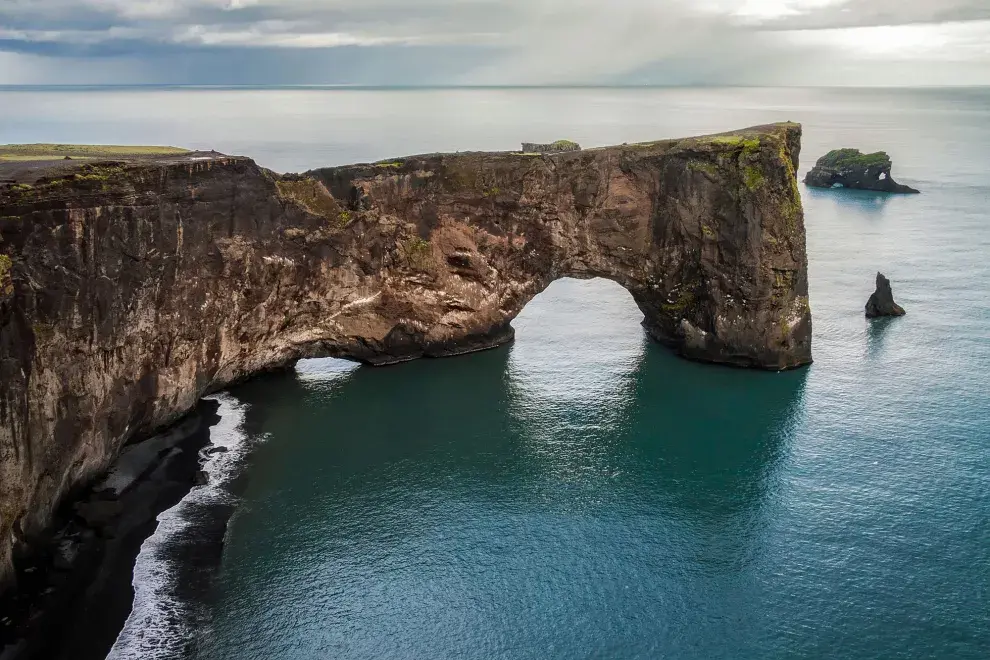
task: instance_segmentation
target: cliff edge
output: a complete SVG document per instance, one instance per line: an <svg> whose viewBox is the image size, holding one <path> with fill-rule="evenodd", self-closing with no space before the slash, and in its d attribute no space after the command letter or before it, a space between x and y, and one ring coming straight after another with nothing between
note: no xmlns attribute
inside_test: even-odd
<svg viewBox="0 0 990 660"><path fill-rule="evenodd" d="M290 364L302 357L335 356L377 364L480 350L512 339L511 321L528 301L559 277L606 277L627 288L643 312L648 333L688 358L778 371L811 362L811 329L803 212L796 183L801 127L782 123L720 135L551 154L473 153L425 155L279 177L248 159L200 152L106 160L16 163L0 173L0 303L0 576L10 577L12 549L27 545L68 491L100 474L128 440L177 420L205 394L256 373Z"/></svg>

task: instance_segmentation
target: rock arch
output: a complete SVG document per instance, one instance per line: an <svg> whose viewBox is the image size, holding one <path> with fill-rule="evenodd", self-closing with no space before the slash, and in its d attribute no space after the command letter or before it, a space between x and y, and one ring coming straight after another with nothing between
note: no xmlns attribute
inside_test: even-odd
<svg viewBox="0 0 990 660"><path fill-rule="evenodd" d="M64 492L104 470L126 440L176 420L204 394L251 375L305 357L336 356L380 364L428 356L444 356L490 347L512 339L511 321L530 299L559 277L606 277L629 289L643 313L649 334L691 359L778 370L811 362L811 331L803 216L795 176L800 146L801 126L781 123L728 134L553 154L499 153L437 154L279 177L247 159L209 154L26 168L0 191L0 381L0 577L9 572L11 545L43 528Z"/></svg>

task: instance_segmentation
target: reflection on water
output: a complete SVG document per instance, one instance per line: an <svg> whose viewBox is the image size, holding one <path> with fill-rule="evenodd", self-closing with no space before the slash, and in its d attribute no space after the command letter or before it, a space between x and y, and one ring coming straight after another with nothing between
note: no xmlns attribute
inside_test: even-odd
<svg viewBox="0 0 990 660"><path fill-rule="evenodd" d="M878 318L867 320L867 357L873 361L881 357L884 351L886 336L891 325L898 320L895 318Z"/></svg>
<svg viewBox="0 0 990 660"><path fill-rule="evenodd" d="M802 196L806 199L811 199L822 202L829 202L834 205L836 212L857 214L865 218L882 211L894 198L892 194L870 191L841 188L833 189L825 189L808 186L802 186Z"/></svg>

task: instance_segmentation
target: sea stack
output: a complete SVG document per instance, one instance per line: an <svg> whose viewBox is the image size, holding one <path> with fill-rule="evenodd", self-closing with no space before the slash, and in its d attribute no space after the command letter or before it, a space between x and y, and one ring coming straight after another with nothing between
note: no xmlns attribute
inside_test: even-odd
<svg viewBox="0 0 990 660"><path fill-rule="evenodd" d="M905 194L916 194L920 191L894 181L891 176L892 162L889 156L883 151L865 155L857 149L838 149L830 152L818 160L814 168L806 175L805 184L812 187L827 188L842 187L846 188Z"/></svg>
<svg viewBox="0 0 990 660"><path fill-rule="evenodd" d="M903 316L906 314L905 310L894 302L890 282L884 275L878 272L876 279L876 290L872 295L866 305L865 310L866 317L871 318L895 316Z"/></svg>

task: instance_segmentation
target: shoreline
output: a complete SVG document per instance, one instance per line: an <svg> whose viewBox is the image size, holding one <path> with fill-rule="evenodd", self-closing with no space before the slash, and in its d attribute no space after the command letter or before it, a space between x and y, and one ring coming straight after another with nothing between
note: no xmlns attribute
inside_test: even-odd
<svg viewBox="0 0 990 660"><path fill-rule="evenodd" d="M137 559L146 540L154 534L159 524L158 516L181 502L202 479L200 462L210 444L210 428L219 423L219 401L202 399L190 414L163 432L126 446L106 474L75 497L61 504L55 515L55 524L33 544L32 552L15 558L17 587L0 598L0 660L27 660L38 657L53 660L105 660L132 611L135 594L132 582Z"/></svg>

